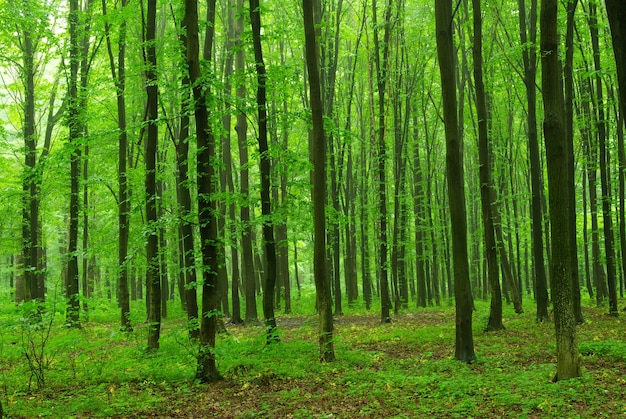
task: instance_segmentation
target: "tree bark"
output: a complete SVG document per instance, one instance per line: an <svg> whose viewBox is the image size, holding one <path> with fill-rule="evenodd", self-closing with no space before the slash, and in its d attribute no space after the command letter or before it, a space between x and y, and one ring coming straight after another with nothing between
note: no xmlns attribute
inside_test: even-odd
<svg viewBox="0 0 626 419"><path fill-rule="evenodd" d="M531 184L531 219L532 251L535 275L536 320L540 322L549 320L548 309L548 298L547 279L544 260L543 217L541 198L543 186L542 181L542 172L537 131L536 76L536 46L535 48L537 29L537 0L531 0L530 17L528 28L526 22L526 9L525 0L518 0L520 25L520 36L522 45L526 45L530 41L530 47L523 50L524 74L524 81L528 106L527 115L528 144Z"/></svg>
<svg viewBox="0 0 626 419"><path fill-rule="evenodd" d="M562 83L562 75L558 51L559 39L557 27L558 1L554 0L543 0L541 4L540 19L541 37L540 41L544 110L544 119L543 126L546 150L551 228L552 256L551 266L552 286L552 299L554 306L554 315L557 350L557 372L554 380L565 380L580 376L580 358L576 333L576 319L574 313L572 299L572 282L569 226L569 197L570 189L568 183L569 157L567 153L568 149L566 142L564 118L564 101Z"/></svg>
<svg viewBox="0 0 626 419"><path fill-rule="evenodd" d="M490 331L505 329L502 320L502 297L501 293L495 236L491 209L495 204L494 199L492 175L489 154L488 121L488 115L482 67L482 20L480 0L472 0L473 8L474 41L473 52L476 111L478 120L478 130L479 172L485 254L487 259L488 279L491 296L490 314L486 329Z"/></svg>
<svg viewBox="0 0 626 419"><path fill-rule="evenodd" d="M464 177L461 148L462 138L459 138L457 112L455 75L456 63L452 27L453 17L451 0L436 0L435 5L437 49L441 79L446 142L446 170L448 185L448 197L450 209L450 219L452 230L452 253L454 268L454 291L456 307L456 343L455 358L460 361L470 363L476 359L474 351L472 328L472 300L469 276L469 268L467 246L467 230L464 185Z"/></svg>
<svg viewBox="0 0 626 419"><path fill-rule="evenodd" d="M313 127L312 137L313 165L313 181L312 195L314 210L314 274L316 290L316 299L319 316L319 333L320 361L325 362L330 362L335 360L333 333L332 305L329 279L327 275L325 211L326 183L326 141L324 132L323 109L321 98L321 85L319 75L319 59L313 15L313 0L302 0L305 35L306 57L307 64Z"/></svg>
<svg viewBox="0 0 626 419"><path fill-rule="evenodd" d="M595 84L596 90L595 95L596 99L595 104L597 108L595 113L596 127L598 133L601 183L602 199L601 197L602 207L604 235L609 305L609 314L615 316L619 315L616 288L617 277L616 270L613 227L610 186L609 183L609 154L606 143L607 139L602 76L601 71L599 38L598 29L597 8L594 2L590 2L589 7L589 23L594 59L594 66L596 83Z"/></svg>
<svg viewBox="0 0 626 419"><path fill-rule="evenodd" d="M254 323L258 321L256 299L256 290L255 271L252 238L253 234L250 213L249 181L247 131L247 115L240 111L237 115L236 129L238 140L240 176L240 192L244 201L240 208L240 220L243 226L241 239L242 247L242 285L244 290L245 310L245 323ZM245 50L242 45L243 23L243 14L239 14L237 21L236 34L237 41L235 63L237 77L243 77L245 73ZM244 102L246 95L246 87L244 82L239 81L236 90L237 100ZM237 0L237 10L243 10L244 0Z"/></svg>
<svg viewBox="0 0 626 419"><path fill-rule="evenodd" d="M262 229L266 266L264 270L265 286L263 294L263 307L268 343L278 340L275 329L276 325L274 313L274 295L276 279L277 264L272 216L270 191L271 185L271 157L268 149L267 126L266 73L261 44L261 24L259 0L250 0L250 13L257 80L258 140L260 157L261 201L263 221Z"/></svg>
<svg viewBox="0 0 626 419"><path fill-rule="evenodd" d="M565 92L565 122L566 140L568 160L568 187L571 189L569 195L570 205L569 216L570 252L571 274L574 310L574 314L578 323L584 323L584 318L582 313L581 302L578 261L577 240L576 200L575 177L574 173L575 169L574 152L573 118L573 43L575 10L577 6L577 0L569 0L566 7L567 17L566 42L565 46L566 50L566 55L563 75Z"/></svg>
<svg viewBox="0 0 626 419"><path fill-rule="evenodd" d="M185 0L187 48L187 64L193 93L197 143L197 169L198 215L203 269L202 302L200 321L200 344L197 362L196 379L206 383L220 380L222 376L218 373L214 351L218 317L217 273L218 269L216 203L213 195L216 190L216 171L215 166L216 150L215 139L209 125L209 113L207 97L210 93L209 88L202 85L202 76L200 68L198 20L197 0ZM207 30L204 48L205 56L210 58L215 18L215 0L209 0L207 7Z"/></svg>
<svg viewBox="0 0 626 419"><path fill-rule="evenodd" d="M70 74L68 90L69 103L68 114L70 158L70 181L69 230L68 239L66 296L68 300L67 315L66 323L72 327L78 327L80 318L79 287L78 256L79 197L81 141L82 138L80 101L78 87L78 74L80 62L79 8L78 0L70 0L69 24L70 28Z"/></svg>
<svg viewBox="0 0 626 419"><path fill-rule="evenodd" d="M161 287L159 271L157 216L156 181L156 165L158 149L158 93L156 68L157 63L156 52L156 16L157 0L148 0L147 17L145 24L145 35L146 68L145 72L147 97L147 112L146 116L147 132L145 155L145 166L146 220L148 231L146 254L147 259L146 282L149 292L148 335L148 350L157 350L159 346L161 319Z"/></svg>
<svg viewBox="0 0 626 419"><path fill-rule="evenodd" d="M177 182L176 189L181 218L179 230L183 263L180 268L183 269L184 280L184 298L187 316L189 335L191 339L198 339L200 330L198 314L197 289L197 280L194 236L192 214L192 201L189 176L189 161L191 157L189 151L189 136L190 118L188 109L191 102L191 90L189 72L182 75L182 95L180 128L176 145L177 175ZM181 45L183 58L186 62L187 55L187 40L186 31L181 31L179 38ZM181 26L185 30L189 16L185 13Z"/></svg>
<svg viewBox="0 0 626 419"><path fill-rule="evenodd" d="M119 132L118 143L118 275L118 285L120 296L120 307L121 311L120 322L123 331L132 331L130 320L130 303L128 281L129 261L128 263L129 223L130 202L128 191L127 168L128 145L127 130L127 122L125 94L126 86L126 20L122 20L119 31L117 65L115 61L110 36L110 24L105 24L105 33L112 78L116 88L117 119ZM103 15L106 15L106 0L102 0ZM127 7L127 0L123 0L121 4L122 8Z"/></svg>
<svg viewBox="0 0 626 419"><path fill-rule="evenodd" d="M387 221L386 162L386 143L385 100L390 37L392 28L391 29L392 0L388 0L385 8L383 25L384 30L382 43L379 41L378 30L376 0L372 0L372 17L374 28L374 55L376 67L376 76L378 96L378 140L376 154L376 163L378 179L378 213L379 255L381 310L381 322L386 323L391 322L390 312L391 308L391 302L389 290L389 271Z"/></svg>

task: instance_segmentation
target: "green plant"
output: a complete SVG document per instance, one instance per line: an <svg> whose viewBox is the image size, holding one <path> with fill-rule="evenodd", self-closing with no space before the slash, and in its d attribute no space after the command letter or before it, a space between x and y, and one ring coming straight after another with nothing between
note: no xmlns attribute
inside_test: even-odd
<svg viewBox="0 0 626 419"><path fill-rule="evenodd" d="M34 302L23 303L21 307L20 327L21 335L21 347L30 372L28 387L30 389L34 378L38 389L44 389L46 382L46 372L52 362L52 358L46 349L50 340L55 318L55 306L47 307L39 302L33 301Z"/></svg>

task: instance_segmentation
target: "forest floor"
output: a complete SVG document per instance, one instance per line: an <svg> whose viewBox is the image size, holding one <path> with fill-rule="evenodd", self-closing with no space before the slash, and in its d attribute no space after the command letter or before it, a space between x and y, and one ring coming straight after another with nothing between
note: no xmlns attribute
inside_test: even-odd
<svg viewBox="0 0 626 419"><path fill-rule="evenodd" d="M395 315L391 324L381 324L379 315L358 310L335 319L335 363L318 363L317 316L277 316L281 342L266 346L263 326L227 326L227 333L219 336L215 354L224 380L211 384L194 383L195 348L187 341L182 320L166 320L158 353L145 353L145 326L137 326L133 333L120 333L115 324L106 322L116 307L95 307L88 324L76 331L53 325L45 344L42 368L24 359L30 343L43 342L45 329L27 330L4 310L0 318L0 394L5 418L81 418L102 417L125 418L354 418L611 418L626 417L626 324L622 318L608 317L606 308L584 307L585 323L577 327L583 368L582 378L553 383L556 366L553 323L536 324L530 301L523 315L514 314L511 307L505 307L504 331L484 332L489 304L479 301L474 316L474 340L478 360L470 365L454 361L454 307L411 310ZM36 381L41 373L45 381Z"/></svg>

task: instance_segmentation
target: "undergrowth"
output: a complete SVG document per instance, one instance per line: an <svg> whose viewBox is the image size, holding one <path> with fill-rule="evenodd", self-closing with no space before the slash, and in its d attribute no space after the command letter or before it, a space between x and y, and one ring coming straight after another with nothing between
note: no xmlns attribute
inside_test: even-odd
<svg viewBox="0 0 626 419"><path fill-rule="evenodd" d="M28 338L24 339L24 308L3 299L0 304L0 397L6 418L130 417L218 417L257 418L294 417L467 418L471 417L584 418L617 417L626 415L626 328L621 320L605 315L606 308L585 307L586 323L579 326L580 353L583 357L584 377L552 384L555 367L554 326L550 323L536 323L532 314L515 315L511 307L505 307L505 331L483 332L489 303L477 301L473 330L478 361L468 366L454 360L454 308L449 306L407 311L395 316L391 324L380 324L377 311L366 312L363 307L347 307L343 316L336 319L335 343L337 362L318 363L317 320L301 306L313 300L303 297L303 301L294 302L294 314L277 316L281 342L267 346L263 326L227 326L227 332L218 337L216 356L224 381L209 385L194 383L196 346L188 340L183 312L172 304L169 318L164 321L159 352L147 354L145 350L146 330L142 320L142 303L133 304L134 332L119 332L116 305L102 300L90 301L89 321L80 329L63 328L63 313L52 307L44 308L43 317L50 329L44 348L43 364L37 369L46 379L33 387L33 365L27 360ZM34 327L36 341L44 329Z"/></svg>

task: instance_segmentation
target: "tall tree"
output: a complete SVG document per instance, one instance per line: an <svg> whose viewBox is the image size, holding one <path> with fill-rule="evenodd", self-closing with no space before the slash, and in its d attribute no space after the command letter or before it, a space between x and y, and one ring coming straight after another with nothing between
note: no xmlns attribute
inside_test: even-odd
<svg viewBox="0 0 626 419"><path fill-rule="evenodd" d="M159 252L158 245L156 179L158 144L158 106L159 94L157 82L156 30L157 0L147 0L147 13L144 24L144 35L146 91L147 95L146 114L147 133L145 151L145 165L146 221L148 225L148 232L146 252L147 261L146 278L146 285L149 289L148 338L148 350L155 350L159 348L159 343L161 323L161 287L159 271Z"/></svg>
<svg viewBox="0 0 626 419"><path fill-rule="evenodd" d="M603 221L605 249L609 303L609 313L614 316L619 316L616 288L616 270L613 225L608 167L609 157L607 146L607 139L603 85L598 26L597 7L594 1L589 2L589 24L594 58L595 88L595 102L596 108L595 117L599 150L600 164Z"/></svg>
<svg viewBox="0 0 626 419"><path fill-rule="evenodd" d="M612 38L612 43L616 65L618 85L619 87L619 111L622 116L621 118L622 124L625 119L623 116L626 111L626 9L619 0L605 0L606 7ZM623 140L620 143L620 215L620 235L622 242L622 262L623 270L626 270L626 237L626 228L624 202L624 188L625 190L624 172L626 169L626 156L623 152Z"/></svg>
<svg viewBox="0 0 626 419"><path fill-rule="evenodd" d="M531 0L528 23L526 18L527 12L525 0L518 0L520 27L520 39L522 45L528 45L522 52L524 67L524 83L526 91L527 107L527 140L530 166L531 188L531 219L532 251L535 279L536 319L541 322L549 320L548 309L548 298L547 279L544 260L543 229L543 215L541 199L543 186L542 181L542 170L540 158L537 128L536 47L537 25L537 0Z"/></svg>
<svg viewBox="0 0 626 419"><path fill-rule="evenodd" d="M554 380L565 380L580 376L580 359L576 331L576 320L573 309L570 252L569 219L570 201L568 195L571 191L568 185L568 175L569 161L567 153L568 147L566 143L564 113L564 101L561 66L559 61L558 10L558 2L554 0L543 0L541 4L540 17L540 50L541 54L544 113L543 127L546 150L546 161L548 176L549 208L551 227L552 258L551 263L552 292L557 350L557 372Z"/></svg>
<svg viewBox="0 0 626 419"><path fill-rule="evenodd" d="M266 266L264 270L265 286L263 294L263 310L269 342L278 339L275 333L276 323L274 312L274 295L276 280L277 264L271 204L271 158L268 147L266 83L267 78L261 43L261 24L259 0L250 0L250 13L257 80L258 139L260 158L261 194L261 201L263 221L263 240Z"/></svg>
<svg viewBox="0 0 626 419"><path fill-rule="evenodd" d="M240 220L242 224L242 285L244 290L245 310L245 322L250 323L257 322L256 286L252 236L253 236L253 227L251 221L251 201L249 191L249 168L247 130L248 125L246 113L242 111L237 113L236 129L238 141L240 176L240 192L244 200L240 208ZM245 49L242 44L242 39L244 27L244 14L239 12L236 22L236 45L235 68L238 79L236 90L237 100L242 104L246 98L246 86L244 82L245 66ZM244 0L237 0L237 9L242 11L244 6Z"/></svg>
<svg viewBox="0 0 626 419"><path fill-rule="evenodd" d="M235 324L240 324L244 322L241 316L239 291L240 289L240 260L238 246L238 228L235 215L236 209L236 204L234 200L230 200L228 204L228 215L230 220L229 229L229 235L231 254L231 265L232 269L231 278L231 293L232 307L231 322ZM236 33L236 21L235 16L237 12L236 4L234 0L228 0L228 43L230 46L227 64L225 89L229 95L233 93L230 80L233 70L233 55L236 57L240 52L234 50L233 46L237 44L239 37ZM226 180L226 185L230 193L235 193L235 189L233 177L233 167L231 147L231 119L230 112L227 120L225 119L228 131L223 140L222 149L222 156L224 164L223 170Z"/></svg>
<svg viewBox="0 0 626 419"><path fill-rule="evenodd" d="M476 108L478 123L479 172L485 254L487 261L488 278L491 294L491 304L487 330L500 330L505 328L502 322L502 298L500 284L496 245L492 213L492 209L495 203L489 150L488 127L488 116L486 96L483 78L482 33L482 18L480 0L472 0L473 8L474 41L473 50L475 93Z"/></svg>
<svg viewBox="0 0 626 419"><path fill-rule="evenodd" d="M372 16L374 28L374 58L376 69L376 76L378 99L378 140L376 152L378 202L379 254L378 252L380 275L381 312L381 321L387 323L391 321L390 313L391 305L389 290L389 262L388 258L387 217L386 148L386 123L385 119L386 107L385 100L387 80L389 51L392 26L392 0L388 0L384 11L383 34L383 39L379 41L379 30L377 16L377 0L372 0Z"/></svg>
<svg viewBox="0 0 626 419"><path fill-rule="evenodd" d="M202 291L202 304L200 320L200 344L196 377L200 382L212 382L221 379L216 363L214 351L218 317L218 300L217 279L218 265L216 203L214 196L217 181L215 164L216 154L215 139L209 125L209 113L207 97L210 93L210 87L204 85L200 65L198 17L197 0L185 0L187 48L187 62L190 82L192 87L197 143L197 172L198 214L202 260L202 276L203 280ZM215 18L215 0L209 0L207 7L207 30L204 51L205 59L210 59L212 50Z"/></svg>
<svg viewBox="0 0 626 419"><path fill-rule="evenodd" d="M456 307L456 345L455 356L457 360L469 363L473 362L476 358L474 350L472 328L472 312L473 306L469 276L469 266L467 246L467 229L462 155L461 151L462 139L459 137L455 75L456 71L456 62L452 27L453 19L452 0L435 0L435 7L437 51L438 55L441 80L446 142L446 170L448 185L448 195L452 233L452 253L454 268L454 291Z"/></svg>
<svg viewBox="0 0 626 419"><path fill-rule="evenodd" d="M313 128L312 132L313 182L312 194L314 209L314 273L317 307L319 314L319 331L320 361L329 363L335 359L333 332L332 302L327 268L326 247L325 205L326 201L326 141L324 132L323 109L321 98L321 86L319 72L319 56L313 14L313 0L302 0L305 35L306 59L308 75Z"/></svg>
<svg viewBox="0 0 626 419"><path fill-rule="evenodd" d="M187 314L189 334L191 338L197 339L200 331L198 313L197 290L197 277L195 251L196 247L194 238L192 210L191 184L189 178L189 161L192 157L190 153L190 138L189 133L190 129L190 110L193 109L190 88L189 70L182 77L182 95L180 128L176 145L177 175L177 198L180 208L181 221L179 226L180 242L179 246L182 254L182 264L184 276L184 289L185 305ZM182 29L179 38L184 60L187 60L187 43L186 30L189 16L186 12L181 23Z"/></svg>
<svg viewBox="0 0 626 419"><path fill-rule="evenodd" d="M570 200L569 220L570 250L571 275L573 298L574 314L578 323L584 323L584 318L582 313L581 302L578 262L577 241L576 229L577 225L576 214L576 206L574 146L573 123L573 51L574 23L575 13L578 2L577 0L571 0L567 2L566 10L567 16L567 25L565 43L565 60L563 72L565 109L564 107L565 115L564 114L568 164L568 186L571 190L568 196Z"/></svg>
<svg viewBox="0 0 626 419"><path fill-rule="evenodd" d="M25 18L17 20L17 39L21 54L20 77L23 87L23 120L22 129L24 144L24 169L22 177L22 259L23 293L25 301L40 300L45 297L40 291L43 287L39 287L39 282L43 280L38 256L40 227L39 223L40 201L39 194L42 172L42 159L37 160L36 99L35 95L37 68L36 54L42 35L38 26L36 16L33 12L36 8L34 3L29 0L22 2L10 2L9 6L21 5L12 12ZM50 147L44 146L44 153Z"/></svg>
<svg viewBox="0 0 626 419"><path fill-rule="evenodd" d="M67 316L67 323L72 326L79 326L80 313L79 290L78 251L79 207L80 156L82 134L81 113L78 83L78 74L81 57L79 25L79 7L78 0L70 0L69 20L70 44L70 73L68 83L68 117L70 157L70 184L69 227L67 257L66 297L68 301Z"/></svg>
<svg viewBox="0 0 626 419"><path fill-rule="evenodd" d="M126 104L126 18L121 21L119 31L117 64L115 60L110 33L110 23L105 22L105 32L112 79L116 87L117 120L119 132L118 143L118 287L120 295L121 323L122 330L129 331L133 329L130 320L130 308L128 278L128 262L129 224L130 201L128 191L127 161L128 147ZM106 17L107 11L106 6L108 2L102 0L102 12ZM127 6L128 0L123 0L121 4L123 9Z"/></svg>

